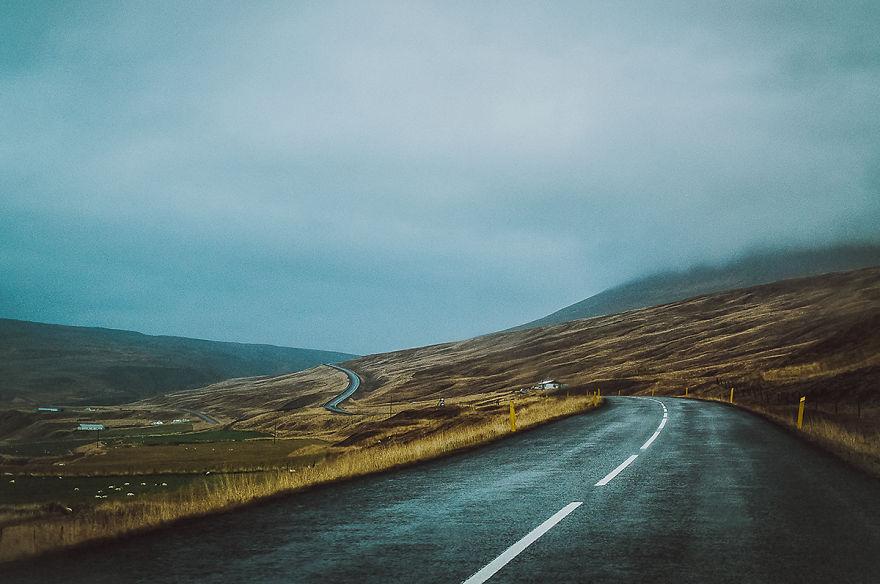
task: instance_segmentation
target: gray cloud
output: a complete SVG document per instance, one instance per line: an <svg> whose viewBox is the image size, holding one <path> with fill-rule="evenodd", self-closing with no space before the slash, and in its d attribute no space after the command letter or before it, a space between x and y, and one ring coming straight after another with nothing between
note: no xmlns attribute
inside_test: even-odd
<svg viewBox="0 0 880 584"><path fill-rule="evenodd" d="M474 6L468 3L267 3L244 8L234 3L87 3L10 5L0 31L7 40L0 56L0 315L216 338L367 352L469 336L526 321L641 273L724 260L755 246L794 245L877 237L880 223L880 114L875 106L880 80L880 13L874 3L795 4L791 3L532 3Z"/></svg>

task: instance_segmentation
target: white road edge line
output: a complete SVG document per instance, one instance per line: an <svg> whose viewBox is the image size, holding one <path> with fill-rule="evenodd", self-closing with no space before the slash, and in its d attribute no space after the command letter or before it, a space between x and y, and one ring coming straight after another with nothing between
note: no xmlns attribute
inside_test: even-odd
<svg viewBox="0 0 880 584"><path fill-rule="evenodd" d="M636 459L639 455L632 455L621 464L602 479L593 486L604 486L613 479Z"/></svg>
<svg viewBox="0 0 880 584"><path fill-rule="evenodd" d="M657 429L651 437L641 446L640 450L644 451L653 443L660 434L663 429L668 421L668 411L666 407L663 403L658 400L651 400L660 404L663 409L664 413L661 421Z"/></svg>
<svg viewBox="0 0 880 584"><path fill-rule="evenodd" d="M523 551L583 503L584 502L571 502L511 546L495 559L462 583L463 584L481 584L485 582Z"/></svg>
<svg viewBox="0 0 880 584"><path fill-rule="evenodd" d="M668 419L665 414L660 424L657 429L651 437L641 446L640 450L646 450L656 439L660 434L662 430L665 426Z"/></svg>

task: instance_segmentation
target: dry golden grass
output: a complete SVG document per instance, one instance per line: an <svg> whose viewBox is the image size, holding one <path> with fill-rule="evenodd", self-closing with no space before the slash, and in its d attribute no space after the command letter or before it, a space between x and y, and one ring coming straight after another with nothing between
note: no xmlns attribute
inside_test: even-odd
<svg viewBox="0 0 880 584"><path fill-rule="evenodd" d="M775 382L800 381L811 379L832 378L844 374L857 371L864 368L880 365L880 353L874 352L861 351L844 355L836 354L819 356L814 362L803 363L772 369L761 373L761 377L764 381ZM869 343L872 339L866 339Z"/></svg>
<svg viewBox="0 0 880 584"><path fill-rule="evenodd" d="M27 520L38 518L46 513L43 505L31 504L29 505L0 505L0 526L7 524L18 523Z"/></svg>
<svg viewBox="0 0 880 584"><path fill-rule="evenodd" d="M293 492L309 487L371 474L435 458L492 441L511 434L506 404L483 412L472 410L465 415L466 421L447 429L428 433L408 441L388 442L384 445L349 449L321 463L293 470L262 473L225 475L207 484L170 495L161 495L130 502L107 502L79 513L12 524L0 528L0 561L9 561L87 542L150 529L178 520L234 509L255 501ZM517 429L521 430L597 407L601 401L597 396L578 395L570 397L528 397L517 410Z"/></svg>
<svg viewBox="0 0 880 584"><path fill-rule="evenodd" d="M796 365L774 369L764 372L761 375L765 381L777 381L817 376L822 374L827 369L821 364L816 362L800 365Z"/></svg>

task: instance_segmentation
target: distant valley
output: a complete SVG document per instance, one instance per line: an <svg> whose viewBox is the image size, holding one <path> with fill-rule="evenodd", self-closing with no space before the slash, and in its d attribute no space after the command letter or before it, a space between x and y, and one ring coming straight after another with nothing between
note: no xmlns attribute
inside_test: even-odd
<svg viewBox="0 0 880 584"><path fill-rule="evenodd" d="M0 319L0 402L29 404L118 404L177 390L200 387L226 379L262 375L276 375L304 370L323 363L332 363L352 359L354 354L268 345L221 342L169 336L152 336L130 331L66 326L7 319Z"/></svg>

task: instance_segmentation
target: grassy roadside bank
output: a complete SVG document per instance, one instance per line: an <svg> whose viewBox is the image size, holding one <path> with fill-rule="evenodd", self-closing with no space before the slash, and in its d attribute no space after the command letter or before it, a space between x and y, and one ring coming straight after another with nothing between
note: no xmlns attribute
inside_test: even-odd
<svg viewBox="0 0 880 584"><path fill-rule="evenodd" d="M0 562L18 560L65 548L103 540L107 540L168 525L176 521L232 510L252 503L316 486L381 472L441 457L495 441L511 434L506 405L489 409L464 412L458 425L437 429L404 441L390 441L382 445L348 449L317 464L296 469L244 474L230 474L217 477L211 482L169 494L161 494L130 501L108 501L67 515L36 519L0 527ZM602 399L588 394L568 397L540 397L523 400L517 410L517 430L523 430L598 407Z"/></svg>
<svg viewBox="0 0 880 584"><path fill-rule="evenodd" d="M782 427L798 437L811 443L832 454L876 478L880 478L880 432L842 423L829 418L810 414L806 415L802 429L798 429L796 423L796 407L786 406L767 406L760 404L735 402L731 403L727 400L713 396L691 395L686 398L717 402L748 411Z"/></svg>

